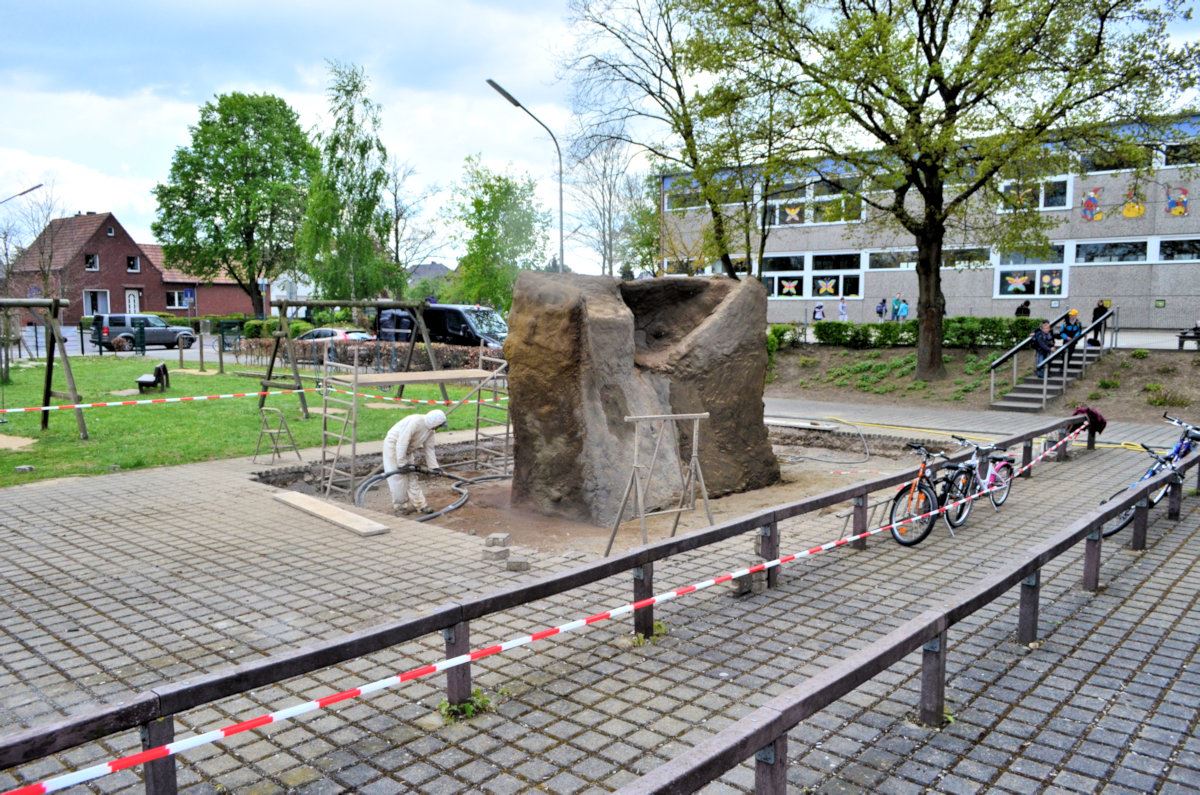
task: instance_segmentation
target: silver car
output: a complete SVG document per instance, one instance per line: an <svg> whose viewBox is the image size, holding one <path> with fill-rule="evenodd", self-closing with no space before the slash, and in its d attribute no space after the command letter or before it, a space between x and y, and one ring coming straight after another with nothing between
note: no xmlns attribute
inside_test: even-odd
<svg viewBox="0 0 1200 795"><path fill-rule="evenodd" d="M130 350L134 347L138 328L144 328L146 345L162 345L169 349L179 346L186 349L194 344L196 337L191 328L186 326L171 326L155 314L94 314L91 332L91 342L108 350Z"/></svg>

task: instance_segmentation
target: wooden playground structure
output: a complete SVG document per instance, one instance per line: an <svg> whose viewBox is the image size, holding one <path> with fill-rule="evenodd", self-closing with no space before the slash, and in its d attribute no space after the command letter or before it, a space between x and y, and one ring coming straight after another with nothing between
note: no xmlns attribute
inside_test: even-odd
<svg viewBox="0 0 1200 795"><path fill-rule="evenodd" d="M13 310L28 310L41 319L45 327L47 344L42 406L50 406L53 398L65 399L71 404L77 404L82 402L76 386L60 324L58 319L59 311L69 306L69 301L62 298L0 298L0 336L3 340L0 350L0 374L7 379L8 371L9 342L14 326L11 318ZM52 389L56 348L61 361L68 391L63 393ZM82 409L75 408L74 412L81 440L88 440L88 432ZM47 430L51 411L41 411L41 429Z"/></svg>

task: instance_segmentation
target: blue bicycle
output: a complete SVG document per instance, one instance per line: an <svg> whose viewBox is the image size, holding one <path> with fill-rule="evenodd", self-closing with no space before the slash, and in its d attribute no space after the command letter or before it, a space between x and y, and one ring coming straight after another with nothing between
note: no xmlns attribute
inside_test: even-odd
<svg viewBox="0 0 1200 795"><path fill-rule="evenodd" d="M1164 419L1182 429L1180 436L1169 453L1160 455L1143 444L1142 446L1155 460L1142 477L1128 486L1121 489L1100 504L1103 504L1122 496L1124 492L1137 487L1141 483L1159 474L1165 469L1174 470L1176 464L1192 451L1194 442L1200 442L1200 428L1164 414ZM1103 537L1110 537L1126 527L1134 518L1135 508L1131 506L1112 520L1102 531ZM1148 498L1150 506L1157 505L1167 493L1170 484L1165 485L1149 493Z"/></svg>

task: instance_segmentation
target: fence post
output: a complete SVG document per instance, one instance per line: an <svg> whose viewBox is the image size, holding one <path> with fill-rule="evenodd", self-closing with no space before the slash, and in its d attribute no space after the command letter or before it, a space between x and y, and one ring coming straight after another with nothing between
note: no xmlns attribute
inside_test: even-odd
<svg viewBox="0 0 1200 795"><path fill-rule="evenodd" d="M936 727L943 724L945 717L945 675L946 633L944 631L923 646L920 705L920 720L923 724Z"/></svg>
<svg viewBox="0 0 1200 795"><path fill-rule="evenodd" d="M781 542L779 527L777 522L773 521L768 525L759 528L759 533L756 539L756 554L764 561L770 561L779 558ZM780 566L775 566L765 571L767 589L778 587L779 571Z"/></svg>
<svg viewBox="0 0 1200 795"><path fill-rule="evenodd" d="M787 757L787 734L783 733L770 744L759 750L755 755L755 793L759 795L785 795L786 791Z"/></svg>
<svg viewBox="0 0 1200 795"><path fill-rule="evenodd" d="M198 342L197 344L199 356L199 371L203 372L205 371L204 348L204 332L198 332Z"/></svg>
<svg viewBox="0 0 1200 795"><path fill-rule="evenodd" d="M144 766L144 786L147 795L176 795L177 785L175 756L172 755L148 762ZM174 739L174 716L166 716L141 725L140 732L143 751L171 743Z"/></svg>
<svg viewBox="0 0 1200 795"><path fill-rule="evenodd" d="M633 600L636 602L653 597L653 563L646 563L633 568L634 594ZM653 605L634 611L634 632L647 639L653 638L654 633L654 612Z"/></svg>
<svg viewBox="0 0 1200 795"><path fill-rule="evenodd" d="M225 374L224 361L224 357L225 337L223 333L217 337L218 342L217 346L218 362L218 370L220 374Z"/></svg>
<svg viewBox="0 0 1200 795"><path fill-rule="evenodd" d="M1182 476L1174 477L1173 478L1168 490L1168 509L1167 518L1174 520L1178 520L1181 514L1183 486L1182 483Z"/></svg>
<svg viewBox="0 0 1200 795"><path fill-rule="evenodd" d="M1145 550L1147 539L1148 518L1149 504L1147 495L1143 495L1135 505L1130 549L1137 551Z"/></svg>
<svg viewBox="0 0 1200 795"><path fill-rule="evenodd" d="M859 535L867 531L868 517L867 508L868 498L867 494L857 495L853 500L853 531L854 535ZM862 538L851 542L851 548L858 550L867 550L867 544L866 539Z"/></svg>
<svg viewBox="0 0 1200 795"><path fill-rule="evenodd" d="M1096 525L1086 537L1084 557L1084 566L1083 585L1084 589L1093 592L1098 591L1099 585L1101 542L1101 525Z"/></svg>
<svg viewBox="0 0 1200 795"><path fill-rule="evenodd" d="M467 702L470 698L472 686L470 662L446 670L446 692L448 704L457 705ZM445 652L447 659L466 654L470 651L469 640L469 623L464 621L442 631L445 642Z"/></svg>
<svg viewBox="0 0 1200 795"><path fill-rule="evenodd" d="M1055 457L1055 462L1064 462L1068 460L1067 454L1070 442L1060 444L1056 450ZM1069 435L1068 431L1064 428L1059 428L1058 436L1056 443L1061 442Z"/></svg>
<svg viewBox="0 0 1200 795"><path fill-rule="evenodd" d="M1029 439L1024 442L1022 450L1022 471L1021 478L1032 478L1032 468L1030 465L1033 458L1033 440Z"/></svg>
<svg viewBox="0 0 1200 795"><path fill-rule="evenodd" d="M1093 426L1089 425L1087 433L1087 442L1086 449L1091 450L1095 450L1096 434Z"/></svg>
<svg viewBox="0 0 1200 795"><path fill-rule="evenodd" d="M1027 645L1037 640L1039 617L1040 575L1040 569L1026 577L1021 586L1019 612L1018 635L1018 642Z"/></svg>

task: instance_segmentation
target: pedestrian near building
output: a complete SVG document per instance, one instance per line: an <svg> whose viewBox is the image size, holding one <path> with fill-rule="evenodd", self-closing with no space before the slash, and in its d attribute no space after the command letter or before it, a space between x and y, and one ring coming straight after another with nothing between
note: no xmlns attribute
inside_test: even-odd
<svg viewBox="0 0 1200 795"><path fill-rule="evenodd" d="M813 310L813 322L817 322L825 320L825 313L823 303L817 303Z"/></svg>
<svg viewBox="0 0 1200 795"><path fill-rule="evenodd" d="M842 322L846 322L849 320L848 315L848 308L844 297L839 298L838 313L838 320Z"/></svg>
<svg viewBox="0 0 1200 795"><path fill-rule="evenodd" d="M1067 318L1060 328L1060 337L1065 344L1073 343L1082 333L1082 326L1079 317L1079 311L1073 308L1069 310Z"/></svg>
<svg viewBox="0 0 1200 795"><path fill-rule="evenodd" d="M897 320L902 322L908 319L910 311L908 301L901 299L900 305L898 309L898 315Z"/></svg>
<svg viewBox="0 0 1200 795"><path fill-rule="evenodd" d="M876 305L875 312L880 322L885 320L885 316L888 310L886 297L881 299L880 302Z"/></svg>
<svg viewBox="0 0 1200 795"><path fill-rule="evenodd" d="M1027 299L1020 304L1016 309L1014 315L1017 317L1027 317L1031 316L1031 302Z"/></svg>
<svg viewBox="0 0 1200 795"><path fill-rule="evenodd" d="M1108 308L1105 304L1104 299L1100 299L1097 304L1093 309L1092 316L1092 324L1094 324L1102 318L1108 312ZM1091 339L1091 344L1098 346L1102 344L1100 337L1102 330L1102 326L1097 326L1093 331Z"/></svg>
<svg viewBox="0 0 1200 795"><path fill-rule="evenodd" d="M424 414L414 414L404 418L391 428L385 438L383 448L384 472L391 472L418 463L418 457L423 455L425 466L432 471L439 468L435 453L435 431L446 424L446 414L440 410L434 410ZM392 499L393 509L405 513L430 513L416 473L410 471L389 477L388 484Z"/></svg>
<svg viewBox="0 0 1200 795"><path fill-rule="evenodd" d="M900 293L897 293L891 304L891 320L895 321L899 320L899 312L902 301Z"/></svg>
<svg viewBox="0 0 1200 795"><path fill-rule="evenodd" d="M1038 329L1033 334L1033 346L1035 353L1035 374L1037 378L1043 378L1043 362L1053 353L1054 339L1051 332L1050 322L1048 320L1042 322Z"/></svg>

